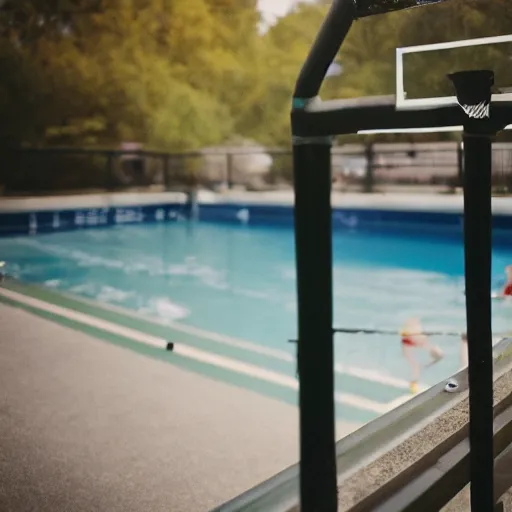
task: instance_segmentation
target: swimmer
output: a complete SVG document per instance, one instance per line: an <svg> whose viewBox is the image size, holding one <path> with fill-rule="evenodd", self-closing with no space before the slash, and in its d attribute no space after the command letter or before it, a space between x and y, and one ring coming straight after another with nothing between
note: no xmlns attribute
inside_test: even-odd
<svg viewBox="0 0 512 512"><path fill-rule="evenodd" d="M428 351L432 359L432 365L442 359L444 355L441 349L435 345L431 344L427 336L422 333L422 329L421 322L417 319L410 319L405 323L401 333L401 337L402 351L405 358L411 367L412 373L412 377L410 385L410 392L415 394L418 390L418 382L420 375L420 366L414 356L414 348L422 348Z"/></svg>
<svg viewBox="0 0 512 512"><path fill-rule="evenodd" d="M506 278L507 280L501 294L502 297L508 297L512 296L512 265L508 265L505 269Z"/></svg>

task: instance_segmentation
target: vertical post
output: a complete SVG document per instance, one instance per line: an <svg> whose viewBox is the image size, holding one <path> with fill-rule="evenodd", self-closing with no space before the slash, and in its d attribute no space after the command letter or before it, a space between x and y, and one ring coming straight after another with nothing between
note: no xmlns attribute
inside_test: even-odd
<svg viewBox="0 0 512 512"><path fill-rule="evenodd" d="M509 195L512 190L512 150L508 150L503 149L501 152L503 156L504 166L504 171L506 182L506 190Z"/></svg>
<svg viewBox="0 0 512 512"><path fill-rule="evenodd" d="M464 145L462 141L457 142L457 186L460 187L463 185L464 165Z"/></svg>
<svg viewBox="0 0 512 512"><path fill-rule="evenodd" d="M107 190L111 191L114 187L114 181L113 162L114 156L112 152L107 152L106 157L107 157L106 162L106 172Z"/></svg>
<svg viewBox="0 0 512 512"><path fill-rule="evenodd" d="M492 174L492 141L500 126L493 122L491 114L491 91L494 84L494 72L490 70L460 71L448 76L455 88L458 102L467 116L464 126L464 240L467 336L468 340L470 465L471 487L471 511L493 511L495 505L494 494L493 406L493 374L491 296L492 230L491 188Z"/></svg>
<svg viewBox="0 0 512 512"><path fill-rule="evenodd" d="M170 187L169 165L170 156L167 154L163 156L163 165L164 181L164 185L165 191L169 191Z"/></svg>
<svg viewBox="0 0 512 512"><path fill-rule="evenodd" d="M233 187L233 154L231 153L226 154L227 160L227 186L230 191Z"/></svg>
<svg viewBox="0 0 512 512"><path fill-rule="evenodd" d="M363 191L366 193L372 193L374 184L374 150L372 142L368 142L365 147L366 167L366 172L365 174Z"/></svg>
<svg viewBox="0 0 512 512"><path fill-rule="evenodd" d="M293 145L295 202L295 229L298 305L298 357L300 424L300 487L301 511L335 512L337 508L337 493L335 443L335 426L332 311L332 250L331 173L331 139L306 139L296 138Z"/></svg>
<svg viewBox="0 0 512 512"><path fill-rule="evenodd" d="M491 135L473 134L466 130L464 136L464 241L467 333L468 339L470 431L471 491L471 510L476 511L494 510L494 499L493 406L493 368L491 314L491 272L492 238L491 185L492 147Z"/></svg>
<svg viewBox="0 0 512 512"><path fill-rule="evenodd" d="M197 189L192 185L187 192L187 201L186 205L188 214L188 220L198 221L199 215L199 210Z"/></svg>

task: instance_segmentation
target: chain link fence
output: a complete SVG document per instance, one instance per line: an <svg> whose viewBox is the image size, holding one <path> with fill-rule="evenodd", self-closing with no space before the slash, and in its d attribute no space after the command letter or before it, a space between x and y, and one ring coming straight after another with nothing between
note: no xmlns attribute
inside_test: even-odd
<svg viewBox="0 0 512 512"><path fill-rule="evenodd" d="M254 191L289 189L293 183L292 149L243 146L212 149L190 153L167 153L163 152L65 148L26 149L2 153L0 160L0 189L4 195L37 195L132 190L187 190L198 187L219 191L226 189L240 189ZM456 142L433 143L385 143L349 144L332 147L332 177L334 190L349 192L367 192L454 193L461 187L463 176L463 145ZM495 143L493 150L493 185L495 194L512 194L512 143Z"/></svg>

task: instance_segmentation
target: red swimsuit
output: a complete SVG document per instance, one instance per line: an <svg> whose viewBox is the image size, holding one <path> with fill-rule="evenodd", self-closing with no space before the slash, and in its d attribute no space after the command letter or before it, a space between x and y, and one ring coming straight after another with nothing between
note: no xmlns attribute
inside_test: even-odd
<svg viewBox="0 0 512 512"><path fill-rule="evenodd" d="M503 294L503 295L508 296L512 296L512 282L508 282L510 283L507 283L504 289Z"/></svg>
<svg viewBox="0 0 512 512"><path fill-rule="evenodd" d="M403 335L401 339L402 344L408 346L414 347L418 346L418 345L413 338L406 335Z"/></svg>

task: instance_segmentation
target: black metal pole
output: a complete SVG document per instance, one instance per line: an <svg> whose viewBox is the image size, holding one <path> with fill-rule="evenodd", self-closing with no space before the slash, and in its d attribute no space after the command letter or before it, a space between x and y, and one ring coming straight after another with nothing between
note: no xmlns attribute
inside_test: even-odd
<svg viewBox="0 0 512 512"><path fill-rule="evenodd" d="M227 186L230 191L233 187L233 154L229 153L226 155L227 159Z"/></svg>
<svg viewBox="0 0 512 512"><path fill-rule="evenodd" d="M464 152L462 140L457 143L457 187L461 187L463 186L464 164Z"/></svg>
<svg viewBox="0 0 512 512"><path fill-rule="evenodd" d="M106 182L107 180L106 186L107 190L111 191L115 188L114 169L114 154L111 152L107 152L106 157Z"/></svg>
<svg viewBox="0 0 512 512"><path fill-rule="evenodd" d="M368 193L372 193L374 185L374 153L373 142L366 143L365 151L366 161L367 161L366 170L364 181L363 192Z"/></svg>
<svg viewBox="0 0 512 512"><path fill-rule="evenodd" d="M464 223L466 306L468 346L470 428L471 494L471 509L476 512L493 510L494 501L493 406L493 372L491 310L491 266L492 244L491 180L492 154L492 136L484 134L475 135L467 131L464 135Z"/></svg>
<svg viewBox="0 0 512 512"><path fill-rule="evenodd" d="M315 41L306 59L298 77L294 94L294 98L297 100L311 99L317 95L330 65L336 56L356 16L356 9L354 0L333 0L331 7L322 25Z"/></svg>
<svg viewBox="0 0 512 512"><path fill-rule="evenodd" d="M163 158L163 162L164 186L165 191L169 191L170 189L170 178L169 174L170 160L170 156L167 154L162 157Z"/></svg>
<svg viewBox="0 0 512 512"><path fill-rule="evenodd" d="M294 140L295 231L298 303L298 357L300 422L300 488L301 510L307 512L312 511L333 512L337 511L337 483L336 479L333 334L332 293L331 170L331 144L330 139Z"/></svg>

